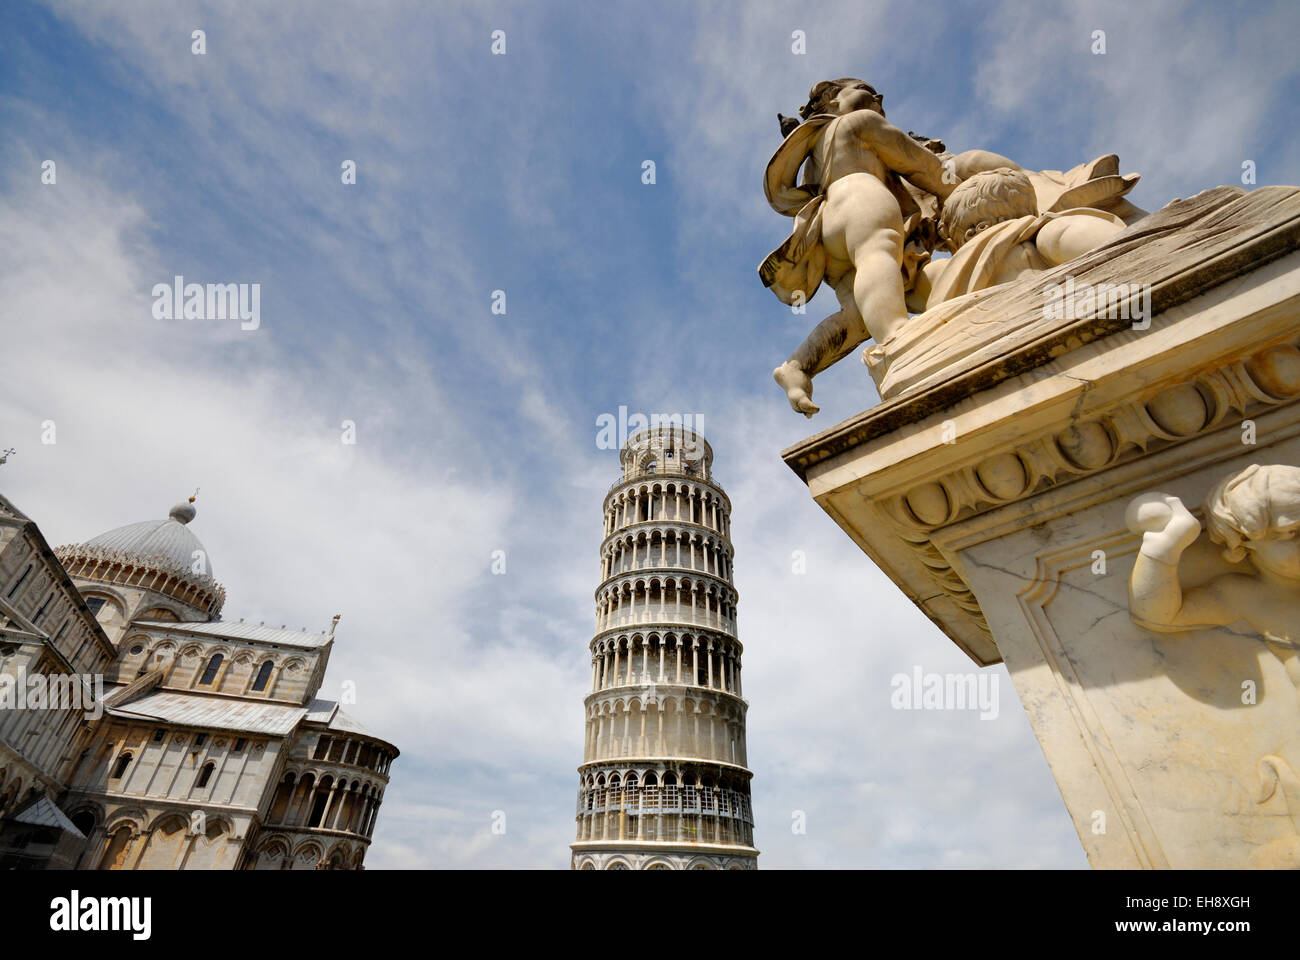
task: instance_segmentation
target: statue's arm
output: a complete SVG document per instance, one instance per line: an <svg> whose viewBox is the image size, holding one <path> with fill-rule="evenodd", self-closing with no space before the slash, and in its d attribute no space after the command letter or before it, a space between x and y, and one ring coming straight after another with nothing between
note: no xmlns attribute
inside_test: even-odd
<svg viewBox="0 0 1300 960"><path fill-rule="evenodd" d="M953 161L954 170L958 178L963 180L977 173L990 171L1001 168L1009 168L1017 170L1023 169L1018 163L1002 155L982 149L971 149L955 155Z"/></svg>
<svg viewBox="0 0 1300 960"><path fill-rule="evenodd" d="M859 109L841 119L848 124L848 129L879 157L890 170L917 186L941 198L946 198L959 182L955 174L945 178L943 164L938 156L874 111Z"/></svg>
<svg viewBox="0 0 1300 960"><path fill-rule="evenodd" d="M1177 632L1231 624L1242 618L1224 596L1230 591L1231 582L1241 575L1228 575L1203 586L1187 590L1182 590L1176 567L1139 553L1130 581L1130 611L1132 618L1146 628L1159 632Z"/></svg>
<svg viewBox="0 0 1300 960"><path fill-rule="evenodd" d="M1179 578L1178 567L1181 555L1197 538L1201 530L1200 524L1177 497L1151 492L1137 497L1130 504L1125 518L1131 530L1142 533L1142 541L1129 581L1129 607L1132 618L1143 626L1161 632L1173 632L1231 624L1242 617L1224 597L1233 577L1221 577L1203 586L1184 591Z"/></svg>

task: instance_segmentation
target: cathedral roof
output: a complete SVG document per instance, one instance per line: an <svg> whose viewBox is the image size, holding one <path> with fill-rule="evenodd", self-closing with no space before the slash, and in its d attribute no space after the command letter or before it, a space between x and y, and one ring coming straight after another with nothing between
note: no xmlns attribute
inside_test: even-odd
<svg viewBox="0 0 1300 960"><path fill-rule="evenodd" d="M157 558L172 566L187 569L196 574L213 575L210 561L203 545L187 525L197 514L192 503L182 501L173 507L165 519L143 521L118 527L86 541L86 546L128 554L143 558ZM194 566L200 562L204 565L201 571Z"/></svg>
<svg viewBox="0 0 1300 960"><path fill-rule="evenodd" d="M8 516L25 522L29 522L29 518L24 514L6 498L0 494L0 515Z"/></svg>
<svg viewBox="0 0 1300 960"><path fill-rule="evenodd" d="M137 625L161 629L174 633L198 634L233 640L247 640L271 644L312 649L323 647L331 642L332 637L326 634L272 627L240 621L219 620L208 622L137 621Z"/></svg>
<svg viewBox="0 0 1300 960"><path fill-rule="evenodd" d="M0 599L0 637L9 637L21 639L41 641L49 638L47 634L42 631L1 596Z"/></svg>
<svg viewBox="0 0 1300 960"><path fill-rule="evenodd" d="M159 691L146 694L119 707L110 705L107 712L113 716L136 719L146 718L181 725L280 736L286 735L294 729L307 712L305 707L243 700L183 692Z"/></svg>
<svg viewBox="0 0 1300 960"><path fill-rule="evenodd" d="M209 617L219 616L225 597L225 589L213 578L211 562L203 545L187 526L196 514L192 498L173 507L167 518L130 524L105 532L83 543L60 546L54 552L70 576L132 586L145 586Z"/></svg>
<svg viewBox="0 0 1300 960"><path fill-rule="evenodd" d="M318 723L326 726L329 731L359 735L380 742L396 749L391 742L375 734L355 719L340 709L338 701L322 699L313 699L307 706L306 722L311 723Z"/></svg>
<svg viewBox="0 0 1300 960"><path fill-rule="evenodd" d="M84 839L84 835L46 795L42 794L10 815L10 819L23 823L40 826L52 827Z"/></svg>

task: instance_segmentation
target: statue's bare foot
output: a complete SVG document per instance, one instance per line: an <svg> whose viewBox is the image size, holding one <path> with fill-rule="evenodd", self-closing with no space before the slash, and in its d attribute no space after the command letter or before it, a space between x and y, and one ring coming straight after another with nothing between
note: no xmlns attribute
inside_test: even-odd
<svg viewBox="0 0 1300 960"><path fill-rule="evenodd" d="M812 402L811 395L813 388L812 379L799 367L791 361L787 361L773 371L773 376L777 383L784 389L793 410L810 418L819 411L819 407Z"/></svg>
<svg viewBox="0 0 1300 960"><path fill-rule="evenodd" d="M875 383L879 386L893 358L891 348L893 341L892 337L883 343L876 343L865 348L862 352L861 357Z"/></svg>

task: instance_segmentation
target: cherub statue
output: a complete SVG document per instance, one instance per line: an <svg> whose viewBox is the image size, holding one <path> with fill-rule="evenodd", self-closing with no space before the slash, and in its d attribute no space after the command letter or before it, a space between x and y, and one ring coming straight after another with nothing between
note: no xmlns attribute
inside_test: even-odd
<svg viewBox="0 0 1300 960"><path fill-rule="evenodd" d="M764 188L772 208L796 220L792 234L759 268L760 278L784 302L794 305L810 301L824 278L835 290L842 309L823 321L774 375L795 410L810 417L820 409L811 400L812 378L871 336L878 345L887 344L907 317L902 269L906 219L921 211L902 179L940 199L947 196L960 180L946 170L937 154L886 120L882 96L864 81L847 78L815 84L800 114L805 121L794 127L783 117L781 129L790 131L768 165ZM805 181L796 187L797 175L806 167Z"/></svg>
<svg viewBox="0 0 1300 960"><path fill-rule="evenodd" d="M1300 691L1300 554L1300 468L1286 465L1252 465L1218 484L1203 505L1209 538L1225 547L1223 558L1233 565L1251 561L1241 572L1223 574L1196 588L1183 590L1177 566L1184 551L1197 539L1202 526L1177 497L1158 493L1145 494L1133 500L1125 514L1129 528L1144 535L1129 583L1130 616L1139 625L1157 632L1176 633L1245 621L1268 644Z"/></svg>
<svg viewBox="0 0 1300 960"><path fill-rule="evenodd" d="M938 301L931 293L934 281L947 264L929 261L938 239L939 212L964 179L991 171L1027 176L1032 207L1013 206L1014 219L1052 214L1018 240L1039 248L1035 255L996 248L1010 258L990 269L988 258L967 257L983 266L977 271L955 271L940 298L956 297L975 281L983 287L1008 280L1027 269L1045 269L1104 241L1145 212L1120 199L1139 178L1116 176L1113 155L1067 171L1024 171L1011 159L982 149L949 155L941 141L900 130L885 119L882 96L863 81L847 78L815 84L800 114L803 122L777 114L785 140L768 164L764 188L772 209L795 219L792 235L759 266L760 279L787 305L809 302L824 279L834 288L841 310L823 320L774 374L794 410L810 417L820 409L812 401L812 378L871 337L876 343L862 357L879 384L890 357L890 344L910 314ZM976 231L1008 219L988 190L971 191L961 209ZM1082 224L1077 207L1107 207L1095 224ZM1072 214L1065 222L1045 230L1042 245L1033 239L1054 215ZM999 231L999 244L1006 246L1008 229Z"/></svg>
<svg viewBox="0 0 1300 960"><path fill-rule="evenodd" d="M939 237L955 255L950 258L927 262L906 294L908 309L917 314L948 300L1057 266L1109 241L1125 229L1125 221L1113 213L1090 206L1041 213L1031 176L1019 168L1004 167L971 175L955 189L944 204L939 223Z"/></svg>
<svg viewBox="0 0 1300 960"><path fill-rule="evenodd" d="M1250 570L1224 574L1192 589L1184 589L1179 579L1179 558L1197 538L1202 527L1177 497L1152 492L1133 499L1125 518L1133 532L1142 532L1142 543L1129 582L1130 616L1142 627L1165 634L1245 622L1256 632L1281 662L1300 695L1300 659L1297 655L1300 627L1300 468L1284 465L1252 465L1219 483L1203 505L1210 539L1224 546L1223 558L1233 565L1249 561ZM1256 804L1267 803L1281 788L1295 835L1267 842L1251 855L1252 863L1260 867L1300 866L1300 779L1286 758L1270 753L1259 759Z"/></svg>

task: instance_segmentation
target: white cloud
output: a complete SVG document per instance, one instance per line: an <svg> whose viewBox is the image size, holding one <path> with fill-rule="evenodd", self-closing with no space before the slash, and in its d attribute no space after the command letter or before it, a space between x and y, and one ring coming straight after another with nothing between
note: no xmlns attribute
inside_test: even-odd
<svg viewBox="0 0 1300 960"><path fill-rule="evenodd" d="M321 629L335 612L343 613L324 696L346 679L358 684L357 718L419 759L462 761L477 754L492 763L554 743L547 730L572 727L571 747L581 742L572 713L580 694L546 650L508 640L485 658L482 639L494 626L470 616L488 569L490 544L507 543L513 496L508 488L473 469L451 477L437 463L475 463L475 431L457 421L436 385L408 370L364 370L361 383L346 357L307 372L259 331L230 334L252 342L241 365L213 364L208 351L227 337L200 321L155 321L147 297L158 255L141 238L146 218L139 204L94 180L52 188L11 186L0 203L0 237L15 254L0 273L0 298L21 322L7 332L2 433L19 451L4 472L6 493L35 518L52 543L75 542L119 524L158 516L200 484L196 530L228 590L226 616ZM346 410L359 424L356 446L342 444L338 410ZM396 436L418 447L418 455L385 456ZM400 805L410 784L404 773L399 759L392 791ZM56 424L56 443L44 446L38 439L47 419ZM436 438L411 424L415 419L441 424ZM549 759L553 765L570 762L558 749ZM550 692L569 681L569 697ZM539 713L555 720L537 725Z"/></svg>

